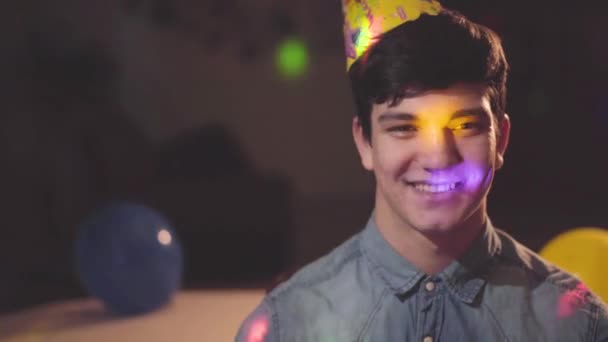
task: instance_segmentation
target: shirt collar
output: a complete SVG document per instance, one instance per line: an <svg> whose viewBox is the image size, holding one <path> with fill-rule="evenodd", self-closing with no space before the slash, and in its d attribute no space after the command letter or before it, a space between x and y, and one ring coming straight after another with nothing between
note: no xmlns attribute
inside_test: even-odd
<svg viewBox="0 0 608 342"><path fill-rule="evenodd" d="M500 239L496 231L489 218L486 217L486 223L483 232L473 242L471 246L463 256L446 267L438 276L445 281L449 289L453 292L455 296L467 303L471 304L486 283L486 275L496 261L495 256L500 253L501 247Z"/></svg>
<svg viewBox="0 0 608 342"><path fill-rule="evenodd" d="M425 276L424 272L420 271L412 264L396 252L380 233L375 222L373 213L361 235L360 243L362 253L369 260L373 272L386 282L389 288L398 294L404 294L410 290Z"/></svg>
<svg viewBox="0 0 608 342"><path fill-rule="evenodd" d="M453 262L436 276L446 283L449 290L459 299L467 303L472 303L477 295L486 283L485 274L489 267L493 263L494 257L500 250L500 239L488 217L483 232L472 244L463 257ZM361 235L360 244L362 253L369 261L373 272L386 282L387 286L397 294L402 295L408 292L427 275L418 269L394 250L378 230L373 213Z"/></svg>

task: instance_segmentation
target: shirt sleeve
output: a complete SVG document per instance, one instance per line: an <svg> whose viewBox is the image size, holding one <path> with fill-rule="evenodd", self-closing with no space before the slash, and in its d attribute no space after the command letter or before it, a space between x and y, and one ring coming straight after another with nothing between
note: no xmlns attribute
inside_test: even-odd
<svg viewBox="0 0 608 342"><path fill-rule="evenodd" d="M245 318L240 327L235 338L235 342L280 342L278 334L278 324L275 313L267 299L265 299L256 309Z"/></svg>

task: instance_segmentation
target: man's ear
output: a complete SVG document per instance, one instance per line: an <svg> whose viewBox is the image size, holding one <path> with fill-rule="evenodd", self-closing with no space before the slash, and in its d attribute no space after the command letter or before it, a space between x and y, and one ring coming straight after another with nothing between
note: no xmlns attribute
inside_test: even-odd
<svg viewBox="0 0 608 342"><path fill-rule="evenodd" d="M504 156L506 152L508 145L510 136L511 124L509 116L505 113L503 118L499 121L498 126L498 133L496 151L496 157L495 166L497 170L501 168L504 164Z"/></svg>
<svg viewBox="0 0 608 342"><path fill-rule="evenodd" d="M353 138L359 154L362 164L365 169L369 171L373 170L373 161L371 141L366 138L359 120L355 115L352 122L352 130Z"/></svg>

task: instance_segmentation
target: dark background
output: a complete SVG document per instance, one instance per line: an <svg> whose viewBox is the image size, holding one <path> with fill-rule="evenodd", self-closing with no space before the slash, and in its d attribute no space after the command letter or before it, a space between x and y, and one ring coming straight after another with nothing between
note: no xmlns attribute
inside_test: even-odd
<svg viewBox="0 0 608 342"><path fill-rule="evenodd" d="M0 313L44 302L84 295L73 269L72 247L77 225L96 207L115 200L130 200L149 205L169 217L184 245L186 257L185 288L268 286L280 273L317 258L363 227L372 209L373 179L361 169L349 132L353 106L344 66L339 0L126 0L122 1L22 0L0 4L2 53L0 57L0 121ZM499 172L490 199L490 215L495 223L535 250L561 231L580 226L608 226L606 199L608 100L605 83L608 79L607 17L600 2L447 0L443 3L496 30L503 39L511 67L508 110L514 126L504 169ZM299 79L285 79L275 69L274 55L277 44L289 36L307 42L311 58L308 71Z"/></svg>

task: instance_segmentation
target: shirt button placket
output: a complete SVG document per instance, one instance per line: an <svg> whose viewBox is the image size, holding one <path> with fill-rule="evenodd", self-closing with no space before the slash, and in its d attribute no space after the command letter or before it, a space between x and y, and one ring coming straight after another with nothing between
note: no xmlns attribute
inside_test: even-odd
<svg viewBox="0 0 608 342"><path fill-rule="evenodd" d="M441 310L442 305L440 297L440 293L438 293L438 285L435 280L431 278L426 281L423 285L423 291L421 294L424 299L424 306L422 320L422 326L423 332L421 342L434 342L434 331L438 328L440 317L439 313Z"/></svg>

